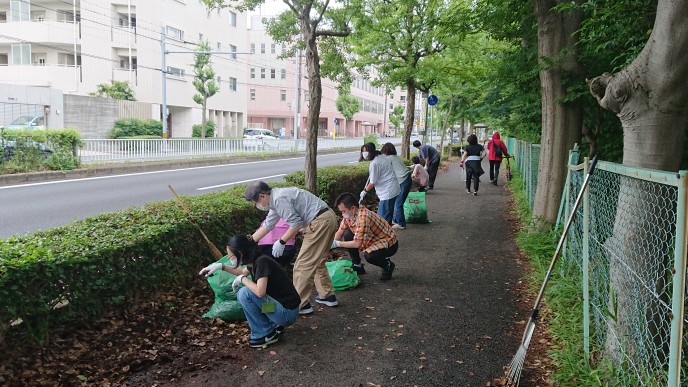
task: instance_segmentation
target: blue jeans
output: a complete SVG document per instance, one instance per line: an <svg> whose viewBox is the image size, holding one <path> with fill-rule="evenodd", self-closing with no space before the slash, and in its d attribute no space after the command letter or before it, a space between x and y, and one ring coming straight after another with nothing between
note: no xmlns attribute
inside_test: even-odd
<svg viewBox="0 0 688 387"><path fill-rule="evenodd" d="M387 221L392 226L393 210L392 206L396 198L397 197L385 200L380 200L378 204L378 210L377 214Z"/></svg>
<svg viewBox="0 0 688 387"><path fill-rule="evenodd" d="M259 339L268 335L279 325L286 327L294 323L298 316L299 308L289 309L284 308L281 303L269 296L261 298L257 297L252 291L244 287L237 292L237 300L241 305L247 318L251 330L250 339ZM262 313L262 304L268 302L274 302L275 306L275 312L267 313Z"/></svg>
<svg viewBox="0 0 688 387"><path fill-rule="evenodd" d="M412 184L412 180L410 174L409 175L406 180L400 184L400 194L396 198L394 205L394 209L393 222L400 226L405 227L406 223L403 207L411 188Z"/></svg>

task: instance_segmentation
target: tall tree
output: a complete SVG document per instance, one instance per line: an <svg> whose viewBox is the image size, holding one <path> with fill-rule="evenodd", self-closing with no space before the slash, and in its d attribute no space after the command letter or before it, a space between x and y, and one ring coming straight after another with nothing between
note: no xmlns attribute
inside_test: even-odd
<svg viewBox="0 0 688 387"><path fill-rule="evenodd" d="M395 126L395 134L398 129L399 129L404 113L404 106L398 105L393 108L393 109L389 114L389 119L391 124Z"/></svg>
<svg viewBox="0 0 688 387"><path fill-rule="evenodd" d="M207 40L198 43L196 52L194 55L194 78L192 83L198 93L193 96L194 102L202 106L202 115L201 138L205 138L207 115L207 100L219 91L219 87L215 80L215 73L212 67L211 61L210 46Z"/></svg>
<svg viewBox="0 0 688 387"><path fill-rule="evenodd" d="M341 85L338 89L338 97L335 103L337 109L344 117L347 121L352 120L355 114L360 111L361 107L360 101L358 98L351 96L350 92L350 88L346 85Z"/></svg>
<svg viewBox="0 0 688 387"><path fill-rule="evenodd" d="M110 85L105 83L97 85L97 90L89 95L95 96L106 97L120 100L124 100L135 101L134 93L131 88L128 82L124 81L119 81L113 80Z"/></svg>
<svg viewBox="0 0 688 387"><path fill-rule="evenodd" d="M375 67L379 77L384 79L385 84L405 87L407 91L406 100L404 130L402 140L402 157L409 158L410 138L413 129L416 94L417 90L426 91L441 75L434 71L431 63L428 59L442 52L447 46L447 39L464 36L468 32L470 23L469 12L470 2L462 0L445 1L439 0L351 0L351 9L353 13L354 34L348 39L356 54L355 61L359 71L364 72L371 67Z"/></svg>
<svg viewBox="0 0 688 387"><path fill-rule="evenodd" d="M310 191L315 192L317 188L317 140L322 93L321 74L320 68L321 62L318 45L321 39L332 37L344 37L351 34L343 10L330 8L330 0L283 0L289 9L268 23L268 33L277 41L298 42L305 47L306 66L310 99L308 107L307 130L307 151L305 155L305 184ZM202 0L210 8L232 7L241 10L253 10L266 0L245 0L236 4L229 0Z"/></svg>

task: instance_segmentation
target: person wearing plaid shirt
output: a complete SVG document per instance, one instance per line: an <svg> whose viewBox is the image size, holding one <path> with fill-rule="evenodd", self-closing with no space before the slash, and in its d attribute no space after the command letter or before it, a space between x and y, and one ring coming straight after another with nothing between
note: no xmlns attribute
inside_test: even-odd
<svg viewBox="0 0 688 387"><path fill-rule="evenodd" d="M335 205L342 212L343 220L332 244L331 248L340 248L355 249L363 253L367 262L382 269L380 280L390 280L396 265L389 259L398 251L398 237L387 221L375 213L370 211L365 207L359 207L356 197L350 193L342 193L335 201ZM353 236L349 241L344 235L348 229ZM352 261L356 259L352 255Z"/></svg>

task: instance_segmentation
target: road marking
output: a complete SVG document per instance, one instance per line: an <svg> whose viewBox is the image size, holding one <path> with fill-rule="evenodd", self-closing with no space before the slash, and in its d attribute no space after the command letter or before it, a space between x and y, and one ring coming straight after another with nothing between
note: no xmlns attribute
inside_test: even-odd
<svg viewBox="0 0 688 387"><path fill-rule="evenodd" d="M79 182L94 180L107 179L155 174L170 173L182 171L186 171L203 169L235 166L276 162L304 159L304 157L295 157L291 158L277 159L256 161L239 163L214 165L167 170L142 172L124 174L92 177L74 179L40 182L23 184L6 186L1 186L0 190L46 185ZM336 156L353 152L345 152L341 153L338 153L322 155L318 155L318 157L327 157Z"/></svg>
<svg viewBox="0 0 688 387"><path fill-rule="evenodd" d="M195 190L201 191L211 189L228 186L238 184L249 182L257 180L262 180L271 178L280 177L286 176L286 174L279 174L277 175L276 175L260 177L252 179L239 181L211 186L198 188Z"/></svg>

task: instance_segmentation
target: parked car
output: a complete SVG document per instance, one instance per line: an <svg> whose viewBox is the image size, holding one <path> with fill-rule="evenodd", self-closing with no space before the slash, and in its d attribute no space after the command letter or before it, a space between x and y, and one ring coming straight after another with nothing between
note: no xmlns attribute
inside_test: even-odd
<svg viewBox="0 0 688 387"><path fill-rule="evenodd" d="M279 137L272 130L255 128L249 128L244 131L243 139L258 139L277 140Z"/></svg>
<svg viewBox="0 0 688 387"><path fill-rule="evenodd" d="M243 143L244 149L248 151L255 151L264 150L268 148L276 148L279 140L279 137L271 130L259 128L249 128L244 131L243 139L244 137Z"/></svg>
<svg viewBox="0 0 688 387"><path fill-rule="evenodd" d="M33 143L29 144L23 144L19 146L26 150L32 149L31 150L39 153L42 159L46 159L55 152L53 150L40 143ZM17 145L15 141L4 141L2 153L2 158L6 161L10 160L17 152Z"/></svg>
<svg viewBox="0 0 688 387"><path fill-rule="evenodd" d="M10 123L4 126L7 129L45 129L45 116L27 115L25 116L21 116L17 118Z"/></svg>

